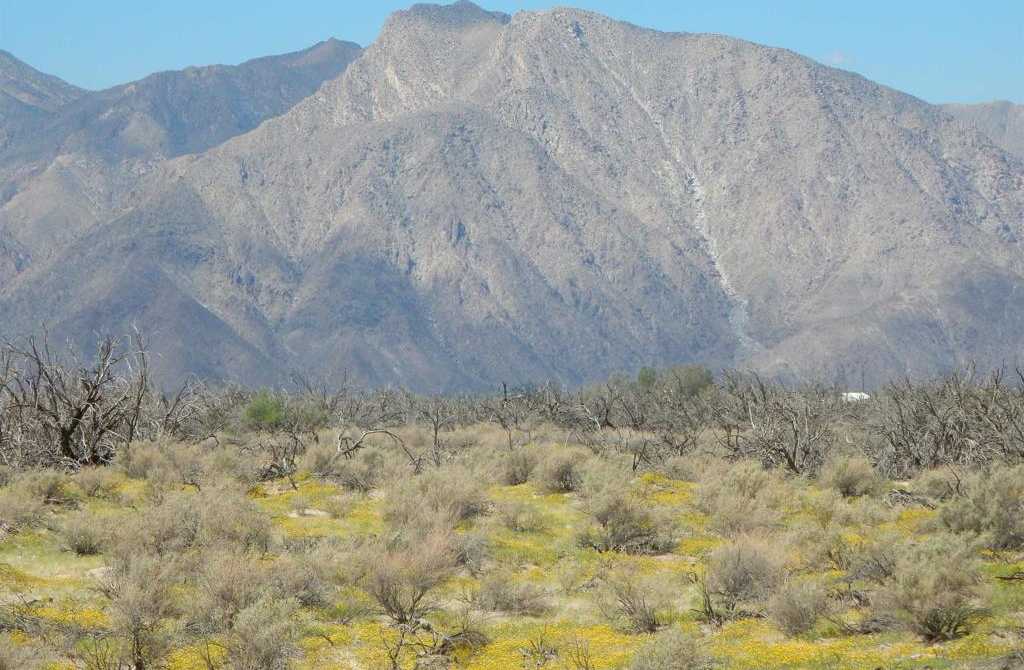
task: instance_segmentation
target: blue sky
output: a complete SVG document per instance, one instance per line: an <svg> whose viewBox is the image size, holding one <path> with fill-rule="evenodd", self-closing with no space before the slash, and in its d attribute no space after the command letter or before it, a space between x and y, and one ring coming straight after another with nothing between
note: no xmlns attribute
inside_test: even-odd
<svg viewBox="0 0 1024 670"><path fill-rule="evenodd" d="M562 2L483 0L480 5L508 12L569 4L660 30L722 33L793 50L823 62L859 72L870 78L934 102L1007 99L1024 104L1024 0L929 0L796 1L790 0L736 1L714 0L567 0ZM209 63L236 63L252 57L295 50L331 36L366 44L371 43L388 14L410 2L321 0L260 1L214 0L0 0L0 47L39 69L86 88L100 88L136 79L155 71Z"/></svg>

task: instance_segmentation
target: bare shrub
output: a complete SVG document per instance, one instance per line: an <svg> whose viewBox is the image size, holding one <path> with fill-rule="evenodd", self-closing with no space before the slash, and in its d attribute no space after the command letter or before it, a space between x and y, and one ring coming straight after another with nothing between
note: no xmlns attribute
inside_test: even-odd
<svg viewBox="0 0 1024 670"><path fill-rule="evenodd" d="M639 647L630 662L629 670L709 670L715 666L697 639L677 629L667 629L659 633Z"/></svg>
<svg viewBox="0 0 1024 670"><path fill-rule="evenodd" d="M197 595L191 604L194 611L192 617L194 624L206 633L221 632L231 628L238 614L258 600L268 589L266 571L261 564L248 555L220 550L203 552L200 569L197 578Z"/></svg>
<svg viewBox="0 0 1024 670"><path fill-rule="evenodd" d="M271 540L271 522L269 517L251 500L244 493L231 489L212 489L202 491L197 497L197 502L201 507L200 526L197 540L208 546L220 546L224 543L229 543L248 549L266 551L269 547Z"/></svg>
<svg viewBox="0 0 1024 670"><path fill-rule="evenodd" d="M752 538L744 537L714 550L709 558L707 572L707 584L709 592L718 598L727 613L734 614L747 607L754 607L757 612L762 602L778 587L784 574L784 562L777 546Z"/></svg>
<svg viewBox="0 0 1024 670"><path fill-rule="evenodd" d="M299 554L286 554L274 562L270 569L270 580L278 593L285 597L293 597L304 607L326 607L331 604L333 596L337 590L337 584L334 575L339 567L337 555L326 546L321 546Z"/></svg>
<svg viewBox="0 0 1024 670"><path fill-rule="evenodd" d="M487 575L481 582L480 588L476 596L476 603L482 609L528 616L540 616L548 611L547 594L543 588L535 584L518 580L509 572L503 570Z"/></svg>
<svg viewBox="0 0 1024 670"><path fill-rule="evenodd" d="M734 537L763 529L777 527L781 521L781 516L776 509L783 499L790 497L789 487L775 474L764 469L760 464L750 461L741 461L734 464L717 463L709 465L702 475L697 498L697 507L710 516L709 528L729 537Z"/></svg>
<svg viewBox="0 0 1024 670"><path fill-rule="evenodd" d="M875 494L880 490L883 482L868 459L858 456L840 456L827 462L821 472L819 477L822 484L834 489L846 497L852 497Z"/></svg>
<svg viewBox="0 0 1024 670"><path fill-rule="evenodd" d="M46 506L40 501L35 498L23 494L21 488L16 486L10 486L0 490L0 533L6 530L20 530L41 524L48 513Z"/></svg>
<svg viewBox="0 0 1024 670"><path fill-rule="evenodd" d="M770 617L782 631L791 636L799 635L812 629L821 615L827 611L827 595L825 590L819 583L809 580L789 581L770 599L768 609Z"/></svg>

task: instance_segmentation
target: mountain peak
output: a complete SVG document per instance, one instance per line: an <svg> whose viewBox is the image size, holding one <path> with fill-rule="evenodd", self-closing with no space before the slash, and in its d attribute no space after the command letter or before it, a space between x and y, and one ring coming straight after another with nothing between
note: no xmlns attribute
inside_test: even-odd
<svg viewBox="0 0 1024 670"><path fill-rule="evenodd" d="M472 2L465 0L460 1L446 5L426 3L415 4L407 10L397 11L389 18L389 22L411 19L427 21L454 30L466 28L478 24L487 23L507 24L512 18L505 13L485 10Z"/></svg>
<svg viewBox="0 0 1024 670"><path fill-rule="evenodd" d="M0 94L5 94L26 105L49 112L54 111L82 95L84 91L54 76L43 73L33 68L6 51L0 49Z"/></svg>

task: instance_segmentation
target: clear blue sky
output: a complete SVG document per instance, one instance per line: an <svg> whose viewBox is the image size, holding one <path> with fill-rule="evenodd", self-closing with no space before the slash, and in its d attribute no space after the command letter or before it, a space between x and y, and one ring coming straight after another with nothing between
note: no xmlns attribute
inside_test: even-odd
<svg viewBox="0 0 1024 670"><path fill-rule="evenodd" d="M862 73L870 78L934 102L1007 99L1024 104L1024 0L858 0L744 0L568 0L563 2L483 0L480 5L512 13L521 9L539 9L558 4L578 6L659 30L721 33L794 50L820 61ZM389 13L411 3L390 1L316 0L0 0L0 46L33 66L87 88L100 88L136 79L155 71L209 63L236 63L254 57L300 49L330 36L369 45Z"/></svg>

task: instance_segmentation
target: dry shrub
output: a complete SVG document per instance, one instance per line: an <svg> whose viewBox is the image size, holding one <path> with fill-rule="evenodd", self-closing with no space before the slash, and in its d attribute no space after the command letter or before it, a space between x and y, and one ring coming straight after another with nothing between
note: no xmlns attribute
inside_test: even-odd
<svg viewBox="0 0 1024 670"><path fill-rule="evenodd" d="M670 516L660 515L636 499L624 488L617 491L606 489L588 501L588 509L597 523L596 527L582 530L577 536L577 542L580 546L593 548L599 551L620 551L633 554L660 554L670 550L675 544L676 539L674 525Z"/></svg>
<svg viewBox="0 0 1024 670"><path fill-rule="evenodd" d="M362 576L361 583L365 591L375 600L382 612L399 625L416 621L437 607L429 597L434 590L450 577L457 563L456 543L452 531L433 529L425 533L370 542L364 547L359 560Z"/></svg>
<svg viewBox="0 0 1024 670"><path fill-rule="evenodd" d="M0 464L0 488L6 487L14 481L15 475L14 469L8 466Z"/></svg>
<svg viewBox="0 0 1024 670"><path fill-rule="evenodd" d="M454 535L454 546L458 565L465 567L470 574L476 576L482 573L486 563L491 556L492 548L490 539L484 530L475 530Z"/></svg>
<svg viewBox="0 0 1024 670"><path fill-rule="evenodd" d="M96 555L102 552L109 541L109 522L83 511L70 514L60 522L58 531L63 548L76 554L82 556Z"/></svg>
<svg viewBox="0 0 1024 670"><path fill-rule="evenodd" d="M484 512L489 504L484 485L476 474L462 466L450 466L431 470L390 487L385 504L385 518L391 523L400 527L422 526L425 518L445 518L454 523L472 518Z"/></svg>
<svg viewBox="0 0 1024 670"><path fill-rule="evenodd" d="M743 461L733 464L712 464L705 469L698 491L697 506L710 516L709 528L728 537L734 537L763 529L777 527L781 521L781 516L777 510L787 498L792 497L792 490L776 473L766 470L758 463L750 461Z"/></svg>
<svg viewBox="0 0 1024 670"><path fill-rule="evenodd" d="M1024 549L1024 465L1014 467L997 469L987 473L975 473L966 478L963 484L963 494L948 501L941 509L941 520L951 531L978 534L988 546L995 549Z"/></svg>
<svg viewBox="0 0 1024 670"><path fill-rule="evenodd" d="M51 505L69 505L74 504L75 500L73 493L72 481L69 475L52 470L38 470L29 472L19 478L12 488L17 490L22 495L26 495L39 502Z"/></svg>
<svg viewBox="0 0 1024 670"><path fill-rule="evenodd" d="M916 544L905 545L899 548L893 574L879 591L872 603L878 620L896 620L929 642L952 640L969 633L973 623L985 613L979 606L981 581L976 553L976 549L952 537L938 536Z"/></svg>
<svg viewBox="0 0 1024 670"><path fill-rule="evenodd" d="M497 516L506 527L516 532L536 532L544 529L547 524L543 511L536 505L521 501L512 501L497 505Z"/></svg>
<svg viewBox="0 0 1024 670"><path fill-rule="evenodd" d="M118 554L128 554L141 551L161 556L182 552L195 544L200 528L200 512L195 496L179 492L167 494L157 505L142 509L118 528Z"/></svg>
<svg viewBox="0 0 1024 670"><path fill-rule="evenodd" d="M715 550L709 557L707 572L707 586L710 593L717 597L725 611L731 615L752 606L757 612L762 602L778 587L784 575L784 559L777 544L750 537L742 537Z"/></svg>
<svg viewBox="0 0 1024 670"><path fill-rule="evenodd" d="M544 490L551 492L572 492L577 490L581 487L583 480L583 466L591 458L591 454L585 449L565 447L552 447L542 455L533 474L538 485Z"/></svg>
<svg viewBox="0 0 1024 670"><path fill-rule="evenodd" d="M197 540L207 546L222 546L226 543L250 550L267 551L271 542L271 520L259 507L242 492L229 488L205 489L197 495L195 503L201 506L201 521Z"/></svg>
<svg viewBox="0 0 1024 670"><path fill-rule="evenodd" d="M165 560L140 554L116 563L99 581L99 590L110 601L107 610L111 615L110 631L119 643L118 658L124 664L115 667L156 667L169 649L172 641L171 619L176 612L173 593L176 576L174 566Z"/></svg>
<svg viewBox="0 0 1024 670"><path fill-rule="evenodd" d="M603 616L615 627L631 633L653 633L660 627L663 621L662 613L667 604L664 580L654 580L643 578L623 565L598 577L599 586L595 594L596 603Z"/></svg>
<svg viewBox="0 0 1024 670"><path fill-rule="evenodd" d="M770 599L768 609L770 617L782 631L791 636L802 634L812 629L820 616L827 611L827 592L820 583L811 580L789 581Z"/></svg>
<svg viewBox="0 0 1024 670"><path fill-rule="evenodd" d="M509 571L501 570L488 575L482 580L475 599L476 603L481 609L525 616L541 616L549 610L546 591L538 585L517 580Z"/></svg>
<svg viewBox="0 0 1024 670"><path fill-rule="evenodd" d="M845 497L854 497L875 494L879 493L885 481L879 476L871 462L863 456L839 456L826 463L819 476L819 480L823 485L834 489Z"/></svg>
<svg viewBox="0 0 1024 670"><path fill-rule="evenodd" d="M284 597L294 597L303 607L329 607L337 588L335 576L339 569L340 560L337 553L326 546L318 546L309 551L296 554L286 554L274 562L270 570L270 580L277 592Z"/></svg>
<svg viewBox="0 0 1024 670"><path fill-rule="evenodd" d="M285 670L290 667L291 660L299 654L297 643L300 633L300 628L296 619L299 603L293 598L279 598L267 595L247 607L238 613L227 636L227 659L229 667L241 670Z"/></svg>
<svg viewBox="0 0 1024 670"><path fill-rule="evenodd" d="M519 485L527 482L533 474L538 464L539 459L535 449L522 448L510 453L506 453L501 460L500 473L500 481L507 485Z"/></svg>
<svg viewBox="0 0 1024 670"><path fill-rule="evenodd" d="M23 670L27 668L33 668L46 667L46 660L39 649L32 646L21 644L16 644L11 640L5 639L4 635L0 632L0 670Z"/></svg>
<svg viewBox="0 0 1024 670"><path fill-rule="evenodd" d="M116 498L119 479L116 472L107 467L87 467L80 470L74 477L74 483L85 496L91 498L112 499Z"/></svg>
<svg viewBox="0 0 1024 670"><path fill-rule="evenodd" d="M231 628L238 614L258 600L268 589L267 572L259 562L249 555L221 550L211 550L203 554L197 581L197 593L192 603L194 610L192 617L194 624L207 633L221 632Z"/></svg>
<svg viewBox="0 0 1024 670"><path fill-rule="evenodd" d="M962 484L955 471L949 468L938 468L923 471L914 479L913 486L915 492L922 494L934 501L945 501L957 496Z"/></svg>
<svg viewBox="0 0 1024 670"><path fill-rule="evenodd" d="M0 490L0 539L5 529L21 530L41 524L49 512L43 502L33 497L24 494L19 486L13 485Z"/></svg>
<svg viewBox="0 0 1024 670"><path fill-rule="evenodd" d="M331 469L330 477L348 490L364 493L369 492L380 485L386 469L386 458L382 451L376 448L369 448L361 451L351 458L335 461Z"/></svg>
<svg viewBox="0 0 1024 670"><path fill-rule="evenodd" d="M661 631L638 648L630 662L629 670L709 670L715 666L703 649L703 645L698 640L678 629L673 628Z"/></svg>

